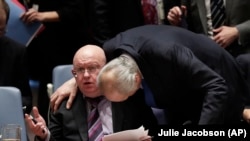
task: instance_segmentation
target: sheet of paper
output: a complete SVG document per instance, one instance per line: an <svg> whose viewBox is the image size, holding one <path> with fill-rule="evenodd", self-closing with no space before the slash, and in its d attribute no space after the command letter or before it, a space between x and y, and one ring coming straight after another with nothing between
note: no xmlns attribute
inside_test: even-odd
<svg viewBox="0 0 250 141"><path fill-rule="evenodd" d="M142 137L144 137L148 135L148 130L145 130L143 126L142 126L137 129L127 130L111 134L107 135L104 136L102 140L105 141L140 141L138 140Z"/></svg>

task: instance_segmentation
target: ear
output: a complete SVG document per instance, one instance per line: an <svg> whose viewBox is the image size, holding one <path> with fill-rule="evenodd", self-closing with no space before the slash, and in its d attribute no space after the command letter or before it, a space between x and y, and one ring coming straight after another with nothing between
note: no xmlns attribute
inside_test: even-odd
<svg viewBox="0 0 250 141"><path fill-rule="evenodd" d="M142 79L140 74L138 73L135 74L135 79L136 83L138 86L139 87L140 87Z"/></svg>
<svg viewBox="0 0 250 141"><path fill-rule="evenodd" d="M77 75L75 71L73 70L72 69L72 73L75 78L77 77Z"/></svg>

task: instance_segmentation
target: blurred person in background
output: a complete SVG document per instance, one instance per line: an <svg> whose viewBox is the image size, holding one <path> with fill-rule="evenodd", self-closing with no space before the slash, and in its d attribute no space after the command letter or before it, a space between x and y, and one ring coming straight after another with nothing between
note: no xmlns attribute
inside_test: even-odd
<svg viewBox="0 0 250 141"><path fill-rule="evenodd" d="M246 12L250 10L250 0L233 1L235 0L221 0L223 4L221 7L221 15L220 13L222 22L212 18L214 12L216 8L211 9L213 2L209 0L182 0L182 5L171 8L168 14L168 21L173 25L180 26L180 24L184 19L187 23L187 28L192 31L197 33L201 33L206 35L211 38L222 47L231 53L235 57L243 53L249 52L250 47L249 43L250 37L250 12ZM214 20L221 24L212 23Z"/></svg>
<svg viewBox="0 0 250 141"><path fill-rule="evenodd" d="M114 0L91 0L91 25L93 37L96 44L101 46L106 41L112 38L117 34L126 30L132 28L148 24L154 24L158 25L163 24L169 24L167 18L167 14L170 8L176 5L180 5L180 0L124 0L120 1Z"/></svg>
<svg viewBox="0 0 250 141"><path fill-rule="evenodd" d="M31 109L32 105L32 96L31 89L29 85L28 68L27 56L26 47L9 38L5 36L7 24L8 22L10 11L9 7L5 0L0 0L0 86L12 86L16 87L21 90L22 98L22 102L23 106L26 106L26 112L29 113Z"/></svg>

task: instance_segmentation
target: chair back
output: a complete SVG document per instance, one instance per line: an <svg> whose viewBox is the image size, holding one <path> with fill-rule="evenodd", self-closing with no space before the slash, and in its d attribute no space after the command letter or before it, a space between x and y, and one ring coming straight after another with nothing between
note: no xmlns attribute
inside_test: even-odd
<svg viewBox="0 0 250 141"><path fill-rule="evenodd" d="M2 126L5 124L18 124L20 125L22 129L21 132L22 132L21 137L21 141L27 141L27 135L24 117L23 107L22 106L22 102L21 93L19 89L15 87L1 86L0 87L0 126Z"/></svg>
<svg viewBox="0 0 250 141"><path fill-rule="evenodd" d="M54 91L59 87L65 82L73 77L71 70L72 70L73 66L72 64L68 64L66 65L59 65L54 68L53 71L52 81L53 85L53 91Z"/></svg>

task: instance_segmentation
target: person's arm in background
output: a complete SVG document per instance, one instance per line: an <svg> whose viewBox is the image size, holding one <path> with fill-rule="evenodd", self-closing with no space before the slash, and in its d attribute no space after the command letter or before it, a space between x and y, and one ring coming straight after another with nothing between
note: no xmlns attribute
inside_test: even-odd
<svg viewBox="0 0 250 141"><path fill-rule="evenodd" d="M181 26L182 20L184 20L184 18L186 14L186 8L183 4L182 6L178 7L180 6L175 6L169 10L167 17L168 20L171 25L177 26Z"/></svg>
<svg viewBox="0 0 250 141"><path fill-rule="evenodd" d="M40 22L58 22L59 20L59 16L57 12L56 11L44 12L39 12L35 9L32 8L28 10L28 11L21 15L21 18L24 22L29 24L37 21Z"/></svg>
<svg viewBox="0 0 250 141"><path fill-rule="evenodd" d="M235 26L222 26L218 28L213 30L216 34L217 33L214 37L213 40L218 43L221 47L225 48L229 46L230 44L236 40L238 40L239 44L245 45L249 43L250 29L250 20L248 20L244 22Z"/></svg>
<svg viewBox="0 0 250 141"><path fill-rule="evenodd" d="M27 23L31 23L36 21L43 22L65 22L63 23L71 22L75 22L78 20L82 20L81 17L83 18L84 16L82 15L84 10L83 9L85 8L81 7L84 5L82 1L80 0L70 0L72 1L63 0L62 5L61 7L56 10L52 11L40 11L34 8L31 8L26 12L21 15L21 19L25 22Z"/></svg>

